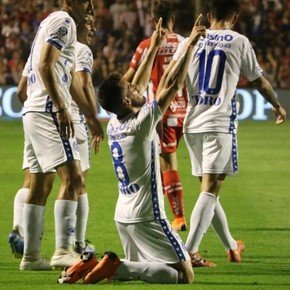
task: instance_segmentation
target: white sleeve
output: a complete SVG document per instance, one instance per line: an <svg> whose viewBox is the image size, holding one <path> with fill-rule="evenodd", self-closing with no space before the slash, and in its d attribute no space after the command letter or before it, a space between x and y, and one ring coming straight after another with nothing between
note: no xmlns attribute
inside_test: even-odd
<svg viewBox="0 0 290 290"><path fill-rule="evenodd" d="M53 45L60 50L62 50L66 47L71 45L75 41L76 33L74 28L75 26L72 19L71 18L55 17L56 18L52 18L47 27L46 36L46 41Z"/></svg>
<svg viewBox="0 0 290 290"><path fill-rule="evenodd" d="M92 73L93 61L93 55L91 49L87 46L84 45L81 49L77 51L76 55L75 64L75 72L83 71L84 72Z"/></svg>
<svg viewBox="0 0 290 290"><path fill-rule="evenodd" d="M252 46L247 38L245 38L243 51L242 56L242 62L241 71L242 75L246 77L249 81L252 81L262 76L263 75L263 71L259 65L257 61L256 56L254 50Z"/></svg>
<svg viewBox="0 0 290 290"><path fill-rule="evenodd" d="M184 49L184 47L186 43L187 38L185 39L179 43L178 47L174 55L173 56L173 60L176 61L179 59L182 54L182 53Z"/></svg>

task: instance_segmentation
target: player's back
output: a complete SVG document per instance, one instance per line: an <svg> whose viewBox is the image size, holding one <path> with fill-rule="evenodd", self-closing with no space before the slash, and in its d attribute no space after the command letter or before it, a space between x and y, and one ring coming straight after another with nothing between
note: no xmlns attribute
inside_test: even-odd
<svg viewBox="0 0 290 290"><path fill-rule="evenodd" d="M187 83L190 101L185 122L185 132L191 133L216 131L228 133L232 129L232 124L235 120L237 116L236 95L236 89L239 78L241 74L245 76L251 81L262 75L262 71L257 63L255 55L248 39L244 36L231 30L207 30L206 38L202 38L197 44L195 53L189 67L189 77Z"/></svg>

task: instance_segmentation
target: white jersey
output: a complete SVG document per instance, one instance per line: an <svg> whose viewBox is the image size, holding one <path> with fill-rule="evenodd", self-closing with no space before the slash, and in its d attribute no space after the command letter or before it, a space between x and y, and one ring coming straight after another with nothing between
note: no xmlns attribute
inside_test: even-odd
<svg viewBox="0 0 290 290"><path fill-rule="evenodd" d="M68 107L71 105L71 96L69 92L69 88L71 83L71 71L73 67L74 59L74 47L76 40L76 26L74 21L67 12L62 11L58 11L51 14L41 22L40 26L33 42L28 60L28 81L27 92L28 98L24 104L25 111L46 112L54 112L55 109L43 83L38 69L43 45L48 42L60 50L60 56L55 65L55 71L58 78L59 92L61 93L65 106Z"/></svg>
<svg viewBox="0 0 290 290"><path fill-rule="evenodd" d="M244 36L231 30L207 30L205 38L201 38L197 44L193 57L189 65L187 81L187 86L189 93L189 104L184 123L184 133L191 133L214 132L228 133L235 132L237 115L237 105L236 88L240 75L243 75L251 81L255 80L262 75L262 70L257 62L254 51L248 39ZM186 39L180 45L174 57L176 61L182 52Z"/></svg>
<svg viewBox="0 0 290 290"><path fill-rule="evenodd" d="M91 49L85 44L78 42L76 42L75 49L75 69L74 67L75 72L86 72L90 74L92 73L93 59L93 55ZM79 108L76 103L72 100L72 118L74 123L79 123L84 122L84 118L82 113L80 112Z"/></svg>
<svg viewBox="0 0 290 290"><path fill-rule="evenodd" d="M160 172L159 155L157 151L157 143L156 124L162 119L162 113L157 105L156 100L153 103L144 105L137 114L132 114L119 121L116 116L112 117L108 124L107 131L110 150L114 167L118 180L119 195L115 211L115 220L124 223L131 223L155 220L165 219L164 200L162 188Z"/></svg>

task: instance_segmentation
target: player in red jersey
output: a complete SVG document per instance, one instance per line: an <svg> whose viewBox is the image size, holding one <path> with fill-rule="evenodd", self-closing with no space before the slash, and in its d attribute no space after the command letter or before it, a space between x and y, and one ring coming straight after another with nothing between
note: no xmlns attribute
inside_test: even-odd
<svg viewBox="0 0 290 290"><path fill-rule="evenodd" d="M179 177L177 163L177 156L176 151L180 140L182 136L183 122L185 116L187 104L187 90L184 88L178 92L165 114L159 127L161 150L160 157L163 185L163 192L167 195L174 217L172 224L173 228L178 231L186 230L186 223L184 211L182 185ZM155 58L151 74L151 79L147 91L148 102L152 100L156 94L157 87L166 68L170 62L179 44L184 38L178 34L174 33L173 28L175 20L173 7L168 1L160 0L155 0L152 6L151 15L156 27L159 18L162 18L162 27L168 30L166 37ZM131 61L129 70L125 74L124 78L131 82L137 69L144 57L150 45L151 37L140 43Z"/></svg>

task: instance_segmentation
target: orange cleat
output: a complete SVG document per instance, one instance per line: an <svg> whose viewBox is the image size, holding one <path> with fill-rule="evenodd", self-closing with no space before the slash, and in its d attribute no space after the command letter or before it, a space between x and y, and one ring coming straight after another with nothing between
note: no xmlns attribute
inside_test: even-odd
<svg viewBox="0 0 290 290"><path fill-rule="evenodd" d="M235 250L229 250L227 251L228 257L228 259L230 262L239 263L241 262L241 257L243 252L245 248L245 245L243 241L239 240L237 240L237 249Z"/></svg>
<svg viewBox="0 0 290 290"><path fill-rule="evenodd" d="M83 253L81 256L81 260L70 267L65 269L60 275L59 280L58 278L58 283L62 284L63 283L73 283L79 280L84 278L98 263L97 259L96 259L95 255L89 252L90 253Z"/></svg>
<svg viewBox="0 0 290 290"><path fill-rule="evenodd" d="M191 260L192 267L214 267L217 265L214 262L208 261L202 257L200 253L199 252L191 253L189 251L189 253Z"/></svg>
<svg viewBox="0 0 290 290"><path fill-rule="evenodd" d="M117 269L122 263L117 255L113 252L105 252L105 254L101 261L85 276L84 280L84 284L94 284L104 279L110 279L115 273Z"/></svg>
<svg viewBox="0 0 290 290"><path fill-rule="evenodd" d="M176 231L186 231L186 224L185 217L177 217L179 218L175 218L171 224L173 229Z"/></svg>

